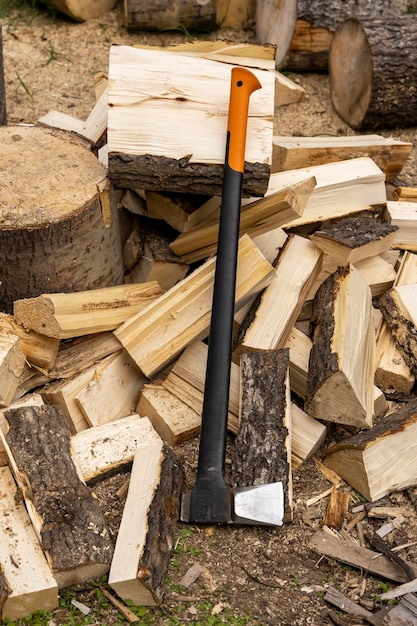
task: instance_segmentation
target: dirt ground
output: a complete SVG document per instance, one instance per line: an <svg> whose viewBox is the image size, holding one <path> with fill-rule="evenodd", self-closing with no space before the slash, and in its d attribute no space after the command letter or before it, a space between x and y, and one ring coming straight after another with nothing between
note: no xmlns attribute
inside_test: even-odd
<svg viewBox="0 0 417 626"><path fill-rule="evenodd" d="M308 508L306 504L308 499L328 489L330 484L315 466L311 459L294 472L294 522L275 529L244 527L215 527L204 528L180 526L168 577L166 594L161 607L138 611L141 624L207 624L312 625L349 624L354 623L331 608L322 598L327 588L331 584L372 610L375 605L375 597L390 584L321 556L308 548L309 539L321 525L328 501L326 497ZM93 76L100 71L107 72L109 45L114 44L182 42L185 33L131 34L124 29L122 2L107 15L83 24L75 23L62 16L32 9L30 4L24 9L12 9L17 3L10 3L10 10L2 16L8 124L32 124L52 108L84 120L95 103ZM282 135L354 134L332 110L327 75L309 75L290 76L306 90L305 99L298 104L283 107L277 111L276 132ZM127 624L112 606L103 600L99 587L87 584L62 593L62 607L46 622L51 626L59 624ZM387 498L390 503L407 507L411 514L400 528L389 536L390 546L412 544L399 552L403 558L417 563L417 532L414 521L417 495L415 487ZM114 495L128 475L119 475L97 487L96 492L116 534L123 503ZM398 180L403 185L417 186L417 128L379 131L383 135L414 143L413 152ZM193 441L179 447L176 451L185 464L188 490L193 483L197 457L197 442ZM254 41L253 27L243 31L225 30L210 34L206 38ZM202 566L202 573L187 590L180 586L181 578L195 562ZM71 617L68 606L72 597L93 609L87 617L76 611ZM363 525L365 539L387 520L365 518ZM350 508L359 504L359 498L352 493ZM356 527L349 532L353 540L360 540ZM329 428L328 442L335 436L335 429ZM317 455L318 460L323 455L324 447ZM233 454L233 441L228 452Z"/></svg>

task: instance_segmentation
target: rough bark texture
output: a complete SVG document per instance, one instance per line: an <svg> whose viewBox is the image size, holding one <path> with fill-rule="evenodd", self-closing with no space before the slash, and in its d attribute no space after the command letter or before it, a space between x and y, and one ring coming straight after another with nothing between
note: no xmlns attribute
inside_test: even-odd
<svg viewBox="0 0 417 626"><path fill-rule="evenodd" d="M417 329L410 320L402 316L389 292L386 292L379 300L379 307L394 339L406 363L415 376L417 374Z"/></svg>
<svg viewBox="0 0 417 626"><path fill-rule="evenodd" d="M372 218L364 216L355 216L340 220L328 226L322 227L314 234L318 236L333 240L349 248L353 249L367 244L373 241L377 241L386 236L390 233L399 230L397 226L376 220Z"/></svg>
<svg viewBox="0 0 417 626"><path fill-rule="evenodd" d="M9 595L12 591L12 589L10 588L4 575L3 568L1 564L0 565L0 617L2 614L2 609Z"/></svg>
<svg viewBox="0 0 417 626"><path fill-rule="evenodd" d="M178 29L180 26L189 29L197 31L208 31L213 30L216 26L216 3L212 0L125 0L125 22L126 28L130 31L142 30L145 31L158 31L170 29Z"/></svg>
<svg viewBox="0 0 417 626"><path fill-rule="evenodd" d="M2 43L2 26L0 23L0 125L7 125L7 116L6 97L4 75L3 50Z"/></svg>
<svg viewBox="0 0 417 626"><path fill-rule="evenodd" d="M47 555L53 572L57 573L88 564L110 564L113 551L113 546L103 514L91 489L80 480L70 452L70 432L65 415L59 407L52 406L14 408L5 413L10 426L7 436L7 440L18 468L19 477L24 484L23 490L25 498L31 500L41 520L40 534L43 548Z"/></svg>
<svg viewBox="0 0 417 626"><path fill-rule="evenodd" d="M221 196L224 165L209 165L189 163L187 159L179 161L172 158L149 155L138 156L119 153L109 153L109 176L116 187L135 189L144 189L148 191L161 191L214 195ZM243 197L263 196L267 189L270 172L270 166L258 163L245 163L245 170L242 193Z"/></svg>
<svg viewBox="0 0 417 626"><path fill-rule="evenodd" d="M279 349L244 353L241 358L242 395L241 404L241 424L235 443L235 452L232 467L232 483L239 487L266 484L282 481L284 486L284 508L287 513L290 508L288 489L290 468L289 464L287 439L289 435L288 425L285 421L287 406L286 378L289 365L289 349Z"/></svg>
<svg viewBox="0 0 417 626"><path fill-rule="evenodd" d="M329 53L333 34L339 24L348 19L354 17L360 20L374 18L394 18L407 14L408 0L328 0L324 2L317 0L298 0L298 17L293 38L290 45L288 53L283 66L288 70L301 72L305 71L314 72L327 72Z"/></svg>
<svg viewBox="0 0 417 626"><path fill-rule="evenodd" d="M159 600L163 598L164 581L172 554L179 516L180 496L182 492L184 480L184 471L177 457L171 448L165 444L163 448L164 459L162 463L160 480L151 505L148 512L148 531L139 574L142 578L142 582L152 590Z"/></svg>
<svg viewBox="0 0 417 626"><path fill-rule="evenodd" d="M0 220L0 309L10 313L14 299L38 296L43 293L81 291L123 283L123 270L116 201L113 190L100 194L97 187L106 181L106 171L83 143L63 134L39 128L5 127L0 130L0 169L2 173L2 212Z"/></svg>
<svg viewBox="0 0 417 626"><path fill-rule="evenodd" d="M417 122L417 22L415 14L393 18L375 19L358 22L355 18L340 24L333 37L329 58L329 71L332 101L337 112L343 120L355 129L375 129L414 126Z"/></svg>
<svg viewBox="0 0 417 626"><path fill-rule="evenodd" d="M308 405L308 399L314 395L317 390L325 380L338 370L338 355L331 351L331 346L334 329L334 309L335 297L339 289L340 281L344 276L347 270L340 267L337 271L329 276L320 287L317 292L313 304L313 310L311 320L314 338L313 345L310 354L306 394L306 402Z"/></svg>

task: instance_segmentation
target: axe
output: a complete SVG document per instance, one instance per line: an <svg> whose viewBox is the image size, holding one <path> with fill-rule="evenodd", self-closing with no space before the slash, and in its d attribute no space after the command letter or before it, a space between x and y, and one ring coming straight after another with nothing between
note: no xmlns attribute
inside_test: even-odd
<svg viewBox="0 0 417 626"><path fill-rule="evenodd" d="M237 258L240 222L240 213L248 112L250 95L262 86L256 76L246 68L236 67L232 69L221 207L209 340L196 481L191 493L182 495L180 521L199 524L242 524L275 526L282 524L284 509L283 487L281 482L233 489L225 481L225 460L234 314Z"/></svg>

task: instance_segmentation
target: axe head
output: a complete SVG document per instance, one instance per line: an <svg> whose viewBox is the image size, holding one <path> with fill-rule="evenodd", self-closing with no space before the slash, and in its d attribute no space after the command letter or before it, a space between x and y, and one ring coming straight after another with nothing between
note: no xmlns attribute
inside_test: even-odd
<svg viewBox="0 0 417 626"><path fill-rule="evenodd" d="M284 494L282 482L275 483L230 489L226 491L218 490L215 499L210 496L214 494L207 493L207 499L201 498L201 493L199 499L193 499L191 494L182 495L180 521L191 523L253 525L278 526L283 524L284 510Z"/></svg>

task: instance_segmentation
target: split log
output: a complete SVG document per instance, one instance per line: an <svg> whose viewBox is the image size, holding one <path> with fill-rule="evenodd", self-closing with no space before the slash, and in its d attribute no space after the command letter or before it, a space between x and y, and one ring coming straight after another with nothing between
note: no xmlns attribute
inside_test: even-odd
<svg viewBox="0 0 417 626"><path fill-rule="evenodd" d="M31 520L45 553L52 572L61 588L104 575L109 569L113 552L113 546L104 516L93 493L80 478L80 473L70 452L70 434L65 415L59 407L42 406L9 410L5 415L10 427L5 438L5 446L8 453L10 465L17 483L22 492ZM26 445L29 439L31 446Z"/></svg>
<svg viewBox="0 0 417 626"><path fill-rule="evenodd" d="M408 0L329 0L322 2L315 0L298 0L298 12L294 35L291 41L287 57L284 62L283 67L287 70L299 72L307 71L312 72L327 72L329 52L334 32L340 23L352 17L362 20L372 18L393 18L407 14Z"/></svg>
<svg viewBox="0 0 417 626"><path fill-rule="evenodd" d="M383 579L401 583L407 581L407 576L403 569L397 564L393 562L387 557L367 548L362 547L350 541L344 540L337 537L332 533L322 530L318 530L313 536L309 543L309 547L320 555L324 555L341 562ZM411 567L417 572L417 565L410 564Z"/></svg>
<svg viewBox="0 0 417 626"><path fill-rule="evenodd" d="M117 209L112 188L108 188L105 170L86 146L74 137L38 127L0 127L0 142L2 146L0 165L4 183L0 237L0 308L10 313L14 300L37 296L43 293L79 291L110 286L123 283L123 269L119 237Z"/></svg>
<svg viewBox="0 0 417 626"><path fill-rule="evenodd" d="M71 437L71 447L77 460L77 464L80 469L83 480L87 483L93 483L116 471L123 471L131 468L137 449L148 446L159 440L158 435L147 417L140 417L136 413L123 418L82 431Z"/></svg>
<svg viewBox="0 0 417 626"><path fill-rule="evenodd" d="M18 336L20 341L20 346L24 354L27 361L31 364L40 368L48 370L51 369L55 362L59 347L59 340L48 337L44 334L39 333L35 331L30 331L26 330L20 326L12 315L0 313L0 333L8 332Z"/></svg>
<svg viewBox="0 0 417 626"><path fill-rule="evenodd" d="M135 265L131 268L129 273L126 277L125 282L130 283L141 283L155 281L160 287L162 293L166 292L188 273L189 266L171 250L170 243L175 239L176 235L168 225L163 222L155 223L155 220L150 220L146 222L141 221L139 229L139 236L141 241L142 251L141 257Z"/></svg>
<svg viewBox="0 0 417 626"><path fill-rule="evenodd" d="M216 28L216 4L214 0L203 1L195 0L160 0L156 2L152 0L125 0L124 6L125 16L125 26L128 31L150 31L177 30L181 27L190 30L208 32Z"/></svg>
<svg viewBox="0 0 417 626"><path fill-rule="evenodd" d="M392 201L388 201L387 204L388 213L391 219L391 223L399 227L392 245L397 249L404 250L417 251L417 216L414 202Z"/></svg>
<svg viewBox="0 0 417 626"><path fill-rule="evenodd" d="M2 623L12 622L26 618L36 611L49 611L58 607L58 586L51 572L27 513L23 502L19 498L19 494L11 472L8 467L0 467L1 495L0 536L0 568L3 580L2 589L7 588L0 601L0 612Z"/></svg>
<svg viewBox="0 0 417 626"><path fill-rule="evenodd" d="M234 352L235 358L243 352L250 351L284 348L300 311L303 305L310 286L317 276L321 267L321 252L315 245L307 239L296 235L291 235L282 248L272 277L267 287L255 301L245 320L238 331L234 344Z"/></svg>
<svg viewBox="0 0 417 626"><path fill-rule="evenodd" d="M2 25L0 25L0 126L4 126L7 125L7 111L6 96L4 76L3 48L2 43Z"/></svg>
<svg viewBox="0 0 417 626"><path fill-rule="evenodd" d="M27 330L33 330L58 339L65 339L112 330L143 309L161 294L161 289L156 280L139 284L114 286L101 289L69 293L43 294L35 298L16 300L14 304L14 316L17 322Z"/></svg>
<svg viewBox="0 0 417 626"><path fill-rule="evenodd" d="M301 102L305 97L306 93L303 87L302 87L280 72L276 72L275 104L275 108Z"/></svg>
<svg viewBox="0 0 417 626"><path fill-rule="evenodd" d="M232 481L235 487L241 487L281 482L283 487L284 501L284 521L292 521L292 513L291 432L291 406L288 371L289 359L289 352L286 348L277 350L263 350L259 352L243 354L241 360L241 423L235 442L234 454L232 462Z"/></svg>
<svg viewBox="0 0 417 626"><path fill-rule="evenodd" d="M133 413L139 392L147 380L134 361L124 349L119 354L111 356L95 366L95 373L92 379L73 396L78 404L89 426L98 426Z"/></svg>
<svg viewBox="0 0 417 626"><path fill-rule="evenodd" d="M323 520L323 525L340 530L341 530L344 521L348 510L349 500L350 496L349 492L333 486L326 511Z"/></svg>
<svg viewBox="0 0 417 626"><path fill-rule="evenodd" d="M54 8L75 20L80 22L99 17L112 10L116 3L116 0L88 0L87 2L84 0L51 0L50 5Z"/></svg>
<svg viewBox="0 0 417 626"><path fill-rule="evenodd" d="M379 135L346 136L334 137L321 136L313 137L286 137L273 135L272 173L281 171L325 164L362 157L370 157L384 173L388 182L394 180L402 170L411 152L412 144L408 142L399 141L392 138L386 138Z"/></svg>
<svg viewBox="0 0 417 626"><path fill-rule="evenodd" d="M342 119L354 129L366 129L389 128L413 126L417 123L416 89L417 79L417 32L415 15L398 15L392 18L374 19L360 22L356 19L350 19L339 25L334 34L329 55L329 71L331 98L336 111Z"/></svg>
<svg viewBox="0 0 417 626"><path fill-rule="evenodd" d="M12 401L20 381L20 377L24 371L25 363L25 356L22 350L19 337L11 333L2 333L0 336L0 406L8 406Z"/></svg>
<svg viewBox="0 0 417 626"><path fill-rule="evenodd" d="M417 283L413 283L406 285L400 285L391 289L382 296L379 301L379 307L383 314L391 333L403 355L405 361L415 376L417 372L417 305Z"/></svg>
<svg viewBox="0 0 417 626"><path fill-rule="evenodd" d="M146 384L141 391L136 411L141 415L146 415L150 420L155 430L164 441L173 446L193 438L197 436L200 430L201 422L201 413L197 412L190 404L196 405L197 401L187 403L161 384ZM190 385L188 391L188 399L194 390ZM198 402L202 407L202 399Z"/></svg>
<svg viewBox="0 0 417 626"><path fill-rule="evenodd" d="M150 378L173 360L188 344L193 339L206 337L209 331L215 264L215 258L211 258L164 294L153 303L121 325L115 332L117 339L121 342L145 375ZM236 309L264 288L271 275L272 268L248 236L244 235L240 240L238 253L236 289Z"/></svg>
<svg viewBox="0 0 417 626"><path fill-rule="evenodd" d="M334 470L360 493L370 501L375 501L392 492L401 490L417 482L417 464L415 452L415 446L411 444L415 439L417 431L417 401L413 400L406 404L399 406L382 420L370 429L357 434L329 448L324 464Z"/></svg>
<svg viewBox="0 0 417 626"><path fill-rule="evenodd" d="M297 0L258 0L256 7L256 33L257 39L262 45L267 43L276 45L276 54L275 59L276 67L280 65L286 54L293 36L297 17Z"/></svg>
<svg viewBox="0 0 417 626"><path fill-rule="evenodd" d="M127 497L119 530L108 580L109 584L121 599L132 601L134 605L156 605L160 603L164 589L164 581L168 568L175 537L179 512L179 501L184 478L182 466L171 448L159 440L140 447L135 456L132 469Z"/></svg>
<svg viewBox="0 0 417 626"><path fill-rule="evenodd" d="M391 263L384 260L381 255L376 255L361 260L354 263L355 267L368 283L373 298L380 296L392 287L396 276L395 270Z"/></svg>
<svg viewBox="0 0 417 626"><path fill-rule="evenodd" d="M110 51L109 74L109 101L108 124L109 176L117 187L162 191L215 195L221 195L230 87L230 74L232 66L243 65L250 68L260 81L262 88L254 93L250 101L242 194L248 196L263 196L267 188L272 157L272 122L274 111L274 61L267 58L255 58L256 46L228 46L221 42L210 52L200 52L198 43L191 47L192 53L180 46L168 48L135 48L127 46L113 46ZM172 63L176 70L167 76L166 69ZM158 125L153 122L158 111Z"/></svg>
<svg viewBox="0 0 417 626"><path fill-rule="evenodd" d="M314 417L359 428L370 428L372 422L374 398L373 383L375 364L375 335L373 326L372 305L370 289L365 280L353 266L339 269L327 279L319 289L314 300L312 321L313 330L313 345L310 356L305 406L305 410Z"/></svg>
<svg viewBox="0 0 417 626"><path fill-rule="evenodd" d="M40 394L33 393L35 394L28 394L20 400L15 401L8 407L0 410L0 428L5 436L8 430L8 423L4 415L5 411L17 408L28 406L40 406L44 404L43 400ZM8 461L7 454L1 438L0 439L0 466L7 465Z"/></svg>
<svg viewBox="0 0 417 626"><path fill-rule="evenodd" d="M320 227L309 237L322 251L330 256L337 262L338 266L344 266L381 253L389 249L395 237L397 226L366 216L351 216Z"/></svg>
<svg viewBox="0 0 417 626"><path fill-rule="evenodd" d="M370 157L360 157L349 160L292 170L271 174L266 197L270 194L274 194L277 190L304 180L309 176L314 176L316 184L309 197L301 216L291 220L282 226L286 228L297 228L305 225L349 215L365 210L371 210L386 205L385 175Z"/></svg>
<svg viewBox="0 0 417 626"><path fill-rule="evenodd" d="M301 216L315 185L315 179L310 177L291 185L276 186L273 192L268 193L266 197L243 206L240 215L240 234L248 233L251 238L281 226ZM177 255L182 257L187 262L193 262L203 259L216 252L219 226L220 200L216 198L210 205L212 210L210 220L178 236L171 244L171 248Z"/></svg>
<svg viewBox="0 0 417 626"><path fill-rule="evenodd" d="M412 391L415 381L415 376L412 372L407 364L392 335L385 320L377 337L376 352L376 357L375 384L387 393L393 390L400 394L408 394Z"/></svg>

